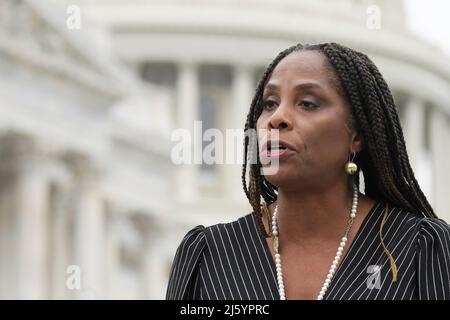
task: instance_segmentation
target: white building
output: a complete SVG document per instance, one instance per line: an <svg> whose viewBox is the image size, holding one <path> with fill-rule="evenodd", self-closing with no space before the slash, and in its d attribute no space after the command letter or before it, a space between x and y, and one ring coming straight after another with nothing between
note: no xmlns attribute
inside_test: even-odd
<svg viewBox="0 0 450 320"><path fill-rule="evenodd" d="M187 230L198 224L208 225L233 219L251 211L242 191L239 165L198 165L174 166L170 160L170 135L174 127L191 129L195 120L203 120L203 128L242 128L257 80L265 66L283 49L297 42L336 41L366 52L376 63L394 91L399 108L412 165L436 212L450 221L449 172L445 166L450 162L450 59L429 44L413 36L405 29L402 2L387 1L199 0L129 0L71 0L23 1L5 0L0 5L0 130L1 181L0 234L0 298L163 298L172 256L181 238ZM81 29L70 30L66 28L67 6L75 3L81 10ZM68 265L80 266L82 273L81 290L68 290L67 283L76 273L66 273Z"/></svg>
<svg viewBox="0 0 450 320"><path fill-rule="evenodd" d="M101 33L93 33L96 37L73 33L65 27L65 12L60 18L50 5L40 5L36 2L1 1L0 10L0 153L1 158L0 257L0 298L65 298L88 297L99 298L158 297L167 273L166 266L161 264L161 229L170 213L167 205L170 185L169 136L171 125L162 111L171 99L161 90L142 87L130 73L122 69L98 44L102 42ZM70 265L81 267L81 290L71 290L66 285L67 280L73 280L79 272Z"/></svg>

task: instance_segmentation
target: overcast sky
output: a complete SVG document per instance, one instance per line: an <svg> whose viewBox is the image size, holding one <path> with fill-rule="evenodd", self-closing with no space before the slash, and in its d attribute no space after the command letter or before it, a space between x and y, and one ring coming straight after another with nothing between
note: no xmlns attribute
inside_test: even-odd
<svg viewBox="0 0 450 320"><path fill-rule="evenodd" d="M404 0L407 17L407 25L414 32L435 43L445 50L446 54L450 57L450 1L446 0Z"/></svg>

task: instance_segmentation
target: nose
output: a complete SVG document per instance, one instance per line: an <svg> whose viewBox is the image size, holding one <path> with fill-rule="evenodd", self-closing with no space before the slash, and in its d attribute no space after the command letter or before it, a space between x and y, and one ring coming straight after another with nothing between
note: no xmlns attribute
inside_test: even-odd
<svg viewBox="0 0 450 320"><path fill-rule="evenodd" d="M269 120L269 125L270 129L277 129L279 130L284 129L288 129L292 127L291 115L290 113L289 106L286 104L280 104L273 114L271 116Z"/></svg>

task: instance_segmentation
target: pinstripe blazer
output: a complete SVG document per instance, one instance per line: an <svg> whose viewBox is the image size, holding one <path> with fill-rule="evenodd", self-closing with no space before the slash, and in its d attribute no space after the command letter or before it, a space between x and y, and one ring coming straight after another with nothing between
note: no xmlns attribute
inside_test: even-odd
<svg viewBox="0 0 450 320"><path fill-rule="evenodd" d="M383 215L384 203L378 200L364 220L355 238L337 270L323 299L450 299L450 226L442 220L438 219L419 217L400 208L391 206L383 231L384 242L396 261L398 272L397 282L393 282L388 259L383 250L378 233ZM168 299L279 299L274 262L266 241L258 228L254 215L249 214L232 223L214 225L209 227L197 226L186 234L178 248L172 265L166 297Z"/></svg>

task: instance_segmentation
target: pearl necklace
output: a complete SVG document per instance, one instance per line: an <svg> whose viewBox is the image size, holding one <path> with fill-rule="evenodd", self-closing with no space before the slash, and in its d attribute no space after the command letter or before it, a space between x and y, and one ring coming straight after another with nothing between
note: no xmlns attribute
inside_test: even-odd
<svg viewBox="0 0 450 320"><path fill-rule="evenodd" d="M330 284L342 255L345 246L348 239L348 234L356 216L357 209L358 203L358 190L356 186L357 185L353 185L353 198L351 211L350 215L344 235L341 239L341 241L334 259L328 273L324 283L318 295L317 300L322 300ZM277 218L277 211L278 205L276 205L273 213L272 220L272 230L275 259L278 287L280 298L282 300L286 300L283 276L281 262L281 257L279 251L279 244Z"/></svg>

